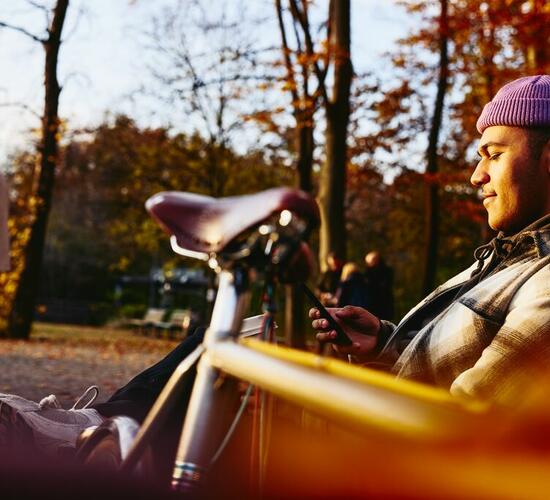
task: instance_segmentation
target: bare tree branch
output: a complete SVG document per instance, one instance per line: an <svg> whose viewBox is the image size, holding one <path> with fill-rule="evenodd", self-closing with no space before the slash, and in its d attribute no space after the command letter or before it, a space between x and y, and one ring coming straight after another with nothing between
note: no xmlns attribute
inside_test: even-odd
<svg viewBox="0 0 550 500"><path fill-rule="evenodd" d="M82 6L77 10L77 16L74 25L67 35L64 37L63 41L65 42L69 40L74 34L77 30L80 23L86 13L86 8Z"/></svg>
<svg viewBox="0 0 550 500"><path fill-rule="evenodd" d="M33 0L26 0L26 3L45 12L50 13L50 10L44 5L40 3Z"/></svg>
<svg viewBox="0 0 550 500"><path fill-rule="evenodd" d="M296 81L292 63L290 57L290 49L288 44L282 11L282 8L280 0L275 0L279 28L281 36L284 60L287 73L287 78L290 83L290 90L294 101L297 102L299 98L297 90Z"/></svg>
<svg viewBox="0 0 550 500"><path fill-rule="evenodd" d="M205 88L213 86L219 86L219 84L250 81L271 82L277 81L278 77L274 75L244 75L236 74L223 77L208 79L210 80L201 80L197 82L192 82L190 90L194 87L201 88Z"/></svg>
<svg viewBox="0 0 550 500"><path fill-rule="evenodd" d="M0 21L0 27L3 27L15 31L19 32L32 39L42 44L46 43L47 40L41 38L34 34L19 26L12 25L3 21Z"/></svg>
<svg viewBox="0 0 550 500"><path fill-rule="evenodd" d="M311 55L310 51L307 51L307 58L305 63L301 64L303 84L304 94L304 102L307 108L307 102L310 96L309 93L309 79L310 75L309 62L311 59ZM304 52L302 48L301 38L299 35L298 22L293 12L293 25L295 33L298 48L301 55ZM303 12L306 16L307 5L303 3ZM315 94L315 105L316 105L318 94ZM292 4L291 7L292 10Z"/></svg>
<svg viewBox="0 0 550 500"><path fill-rule="evenodd" d="M314 48L311 36L308 18L306 12L301 12L295 0L289 0L289 4L291 7L291 11L293 15L299 22L302 28L305 40L307 53L310 57L314 55ZM328 69L328 63L322 70L319 66L318 62L314 59L313 64L314 71L317 77L318 83L318 87L314 93L314 95L320 94L327 105L330 102L325 84L325 80Z"/></svg>
<svg viewBox="0 0 550 500"><path fill-rule="evenodd" d="M45 26L49 26L51 22L51 12L49 8L44 5L37 2L33 0L26 0L26 3L35 8L43 11L45 18Z"/></svg>
<svg viewBox="0 0 550 500"><path fill-rule="evenodd" d="M65 87L70 80L75 79L80 79L84 81L84 85L88 87L88 88L92 86L92 81L90 77L84 73L80 72L70 72L65 78L61 84L61 87Z"/></svg>
<svg viewBox="0 0 550 500"><path fill-rule="evenodd" d="M236 8L226 0L221 1L214 12L205 0L187 0L176 2L177 7L166 8L161 17L153 18L151 27L144 33L147 39L147 49L155 53L155 59L148 67L151 74L161 85L158 97L173 104L178 103L184 107L185 115L194 117L186 123L212 146L212 155L207 162L212 168L212 182L208 189L215 194L223 193L226 180L224 172L226 167L218 162L216 156L224 157L223 149L230 143L235 130L244 126L243 116L251 115L249 107L258 107L259 103L247 99L251 92L258 92L265 99L265 94L255 82L269 83L280 79L280 67L270 66L266 76L260 69L266 64L264 54L268 51L281 50L279 46L262 48L243 27L248 20L245 16L248 1L242 1L242 9Z"/></svg>
<svg viewBox="0 0 550 500"><path fill-rule="evenodd" d="M23 109L29 112L39 119L41 119L41 115L29 106L23 103L15 102L2 102L1 104L0 102L0 107L15 107Z"/></svg>
<svg viewBox="0 0 550 500"><path fill-rule="evenodd" d="M184 61L193 79L192 92L195 97L194 105L196 110L200 113L208 130L208 133L211 138L215 135L210 126L210 121L208 118L208 103L203 102L203 98L199 90L203 85L203 81L198 75L193 64L191 56L186 47L185 47L183 55Z"/></svg>

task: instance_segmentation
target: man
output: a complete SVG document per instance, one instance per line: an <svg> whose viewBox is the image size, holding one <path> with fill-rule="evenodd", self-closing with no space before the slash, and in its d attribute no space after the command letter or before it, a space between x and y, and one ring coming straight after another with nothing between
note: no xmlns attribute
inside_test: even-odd
<svg viewBox="0 0 550 500"><path fill-rule="evenodd" d="M480 189L490 226L500 232L497 237L474 252L477 263L441 286L408 313L398 326L381 320L364 309L353 307L332 310L333 315L353 341L352 347L334 347L338 352L351 355L357 362L383 365L398 377L417 380L449 389L452 394L486 399L505 405L516 403L526 388L531 387L538 368L550 360L550 74L519 79L504 86L485 107L477 123L477 129L482 134L478 148L480 159L471 177L471 183ZM328 325L315 308L309 312L319 340L329 342L336 337L335 331L325 331Z"/></svg>

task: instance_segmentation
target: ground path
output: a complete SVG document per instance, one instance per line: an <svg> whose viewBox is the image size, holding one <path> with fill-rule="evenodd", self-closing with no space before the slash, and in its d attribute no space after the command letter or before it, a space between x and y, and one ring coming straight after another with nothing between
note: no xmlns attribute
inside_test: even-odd
<svg viewBox="0 0 550 500"><path fill-rule="evenodd" d="M160 359L179 342L172 340L148 338L121 329L83 327L64 325L35 324L30 341L17 341L0 339L0 392L17 394L28 399L37 401L50 394L56 394L65 409L70 407L78 396L89 386L94 384L99 386L101 391L98 401L105 401L113 391L125 383L137 373Z"/></svg>

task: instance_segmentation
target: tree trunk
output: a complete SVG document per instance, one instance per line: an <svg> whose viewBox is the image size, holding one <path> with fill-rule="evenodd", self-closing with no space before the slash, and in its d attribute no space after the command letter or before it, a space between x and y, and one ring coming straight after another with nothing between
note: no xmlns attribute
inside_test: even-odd
<svg viewBox="0 0 550 500"><path fill-rule="evenodd" d="M525 50L526 65L530 74L542 74L548 71L548 67L550 62L550 50L548 46L550 27L547 18L548 14L544 11L547 0L530 0L529 3L530 10L529 14L531 21L528 27L527 32L529 42Z"/></svg>
<svg viewBox="0 0 550 500"><path fill-rule="evenodd" d="M346 143L350 109L349 100L351 83L353 72L350 54L350 0L331 0L329 20L331 24L331 37L330 44L334 66L334 82L332 99L325 103L327 125L325 137L326 159L321 170L319 182L319 199L321 218L320 241L319 257L321 268L325 269L327 256L332 250L340 258L345 260L346 252L346 236L344 203L345 199L346 180L347 147Z"/></svg>
<svg viewBox="0 0 550 500"><path fill-rule="evenodd" d="M40 172L36 192L35 216L31 229L29 241L25 250L25 264L18 285L13 304L8 326L9 336L13 338L29 338L32 324L39 283L48 218L51 206L55 177L55 170L58 157L58 142L59 124L58 109L59 97L61 89L57 77L57 67L59 50L61 45L61 34L68 6L69 0L58 0L54 9L54 13L51 25L48 29L48 37L43 43L45 54L45 67L44 78L45 94L44 113L42 119L42 141L39 147L40 159Z"/></svg>
<svg viewBox="0 0 550 500"><path fill-rule="evenodd" d="M423 292L425 296L434 288L437 266L437 262L439 227L439 190L437 174L438 170L438 157L437 150L439 133L441 126L444 102L448 76L448 33L447 10L447 0L441 0L441 10L439 27L440 39L440 56L439 73L435 106L429 137L427 152L427 160L425 194L425 242Z"/></svg>
<svg viewBox="0 0 550 500"><path fill-rule="evenodd" d="M302 79L300 80L301 92L299 92L292 62L283 19L283 12L280 0L275 0L275 4L281 37L283 57L287 72L286 76L292 97L293 107L293 113L296 123L296 149L298 153L297 164L297 187L305 192L312 193L312 179L313 153L314 143L313 114L315 110L315 105L309 91L308 85L309 79L309 71L307 61L301 64ZM285 341L287 345L297 348L305 348L306 344L305 323L305 305L303 295L299 287L292 285L285 285L285 308L284 323ZM291 9L295 26L302 26L298 18L299 14L298 7L294 4ZM303 14L307 20L307 5L305 5ZM309 29L307 24L303 29Z"/></svg>
<svg viewBox="0 0 550 500"><path fill-rule="evenodd" d="M311 193L313 189L312 180L313 153L314 147L313 125L312 122L313 118L311 115L306 123L298 124L298 157L297 161L298 181L298 188L306 192Z"/></svg>
<svg viewBox="0 0 550 500"><path fill-rule="evenodd" d="M304 298L299 286L293 285L285 285L285 334L286 344L293 347L301 349L306 348L305 315L305 306ZM312 193L312 182L311 175L313 160L313 149L314 145L313 128L310 124L303 124L298 131L298 150L299 154L297 163L298 179L298 188L308 193Z"/></svg>

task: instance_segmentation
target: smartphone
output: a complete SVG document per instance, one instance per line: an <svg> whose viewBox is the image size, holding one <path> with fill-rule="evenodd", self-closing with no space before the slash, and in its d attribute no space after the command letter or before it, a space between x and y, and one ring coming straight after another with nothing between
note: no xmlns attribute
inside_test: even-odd
<svg viewBox="0 0 550 500"><path fill-rule="evenodd" d="M347 335L340 326L334 319L328 311L318 299L313 292L309 289L305 283L302 283L301 285L305 295L309 298L313 305L315 307L319 310L321 318L328 320L330 330L335 330L337 334L336 338L329 342L339 345L351 345L352 343L351 339Z"/></svg>
<svg viewBox="0 0 550 500"><path fill-rule="evenodd" d="M262 329L264 318L264 314L244 318L242 324L241 329L239 333L239 337L250 337L259 335L262 333ZM274 329L278 328L278 324L274 323Z"/></svg>

